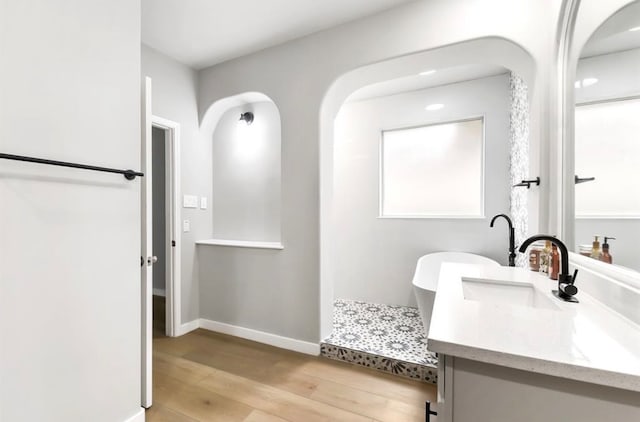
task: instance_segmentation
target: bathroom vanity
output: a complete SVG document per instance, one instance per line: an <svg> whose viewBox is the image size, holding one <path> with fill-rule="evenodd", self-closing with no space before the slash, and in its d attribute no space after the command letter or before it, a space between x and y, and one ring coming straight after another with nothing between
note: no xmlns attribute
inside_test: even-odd
<svg viewBox="0 0 640 422"><path fill-rule="evenodd" d="M448 422L484 421L499 422L528 421L640 421L640 327L597 301L584 292L578 294L579 303L564 302L551 294L557 282L525 269L445 263L441 269L429 333L429 349L439 354L437 420Z"/></svg>

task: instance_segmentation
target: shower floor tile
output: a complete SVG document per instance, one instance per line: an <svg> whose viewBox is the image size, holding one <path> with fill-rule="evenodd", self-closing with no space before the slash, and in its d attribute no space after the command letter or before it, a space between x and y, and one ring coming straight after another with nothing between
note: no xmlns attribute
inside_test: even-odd
<svg viewBox="0 0 640 422"><path fill-rule="evenodd" d="M376 304L341 299L334 301L334 310L333 333L321 344L321 354L327 357L347 361L409 377L435 383L436 379L437 355L427 349L427 340L418 309L412 307Z"/></svg>

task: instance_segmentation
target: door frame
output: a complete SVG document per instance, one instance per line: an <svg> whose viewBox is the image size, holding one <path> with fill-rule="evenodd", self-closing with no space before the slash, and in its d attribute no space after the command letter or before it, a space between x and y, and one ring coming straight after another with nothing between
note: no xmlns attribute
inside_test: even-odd
<svg viewBox="0 0 640 422"><path fill-rule="evenodd" d="M165 286L166 302L166 336L175 337L180 334L181 306L181 240L179 236L180 218L179 210L180 186L180 124L158 116L152 115L150 126L165 130L165 207L166 211L165 232L168 240L165 246L165 253L166 259L165 266L167 277Z"/></svg>

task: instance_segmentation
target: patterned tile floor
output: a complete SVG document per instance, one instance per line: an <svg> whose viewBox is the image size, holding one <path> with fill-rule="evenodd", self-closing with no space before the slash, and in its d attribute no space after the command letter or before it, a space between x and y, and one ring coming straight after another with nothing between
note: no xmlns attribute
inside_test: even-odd
<svg viewBox="0 0 640 422"><path fill-rule="evenodd" d="M343 360L429 382L436 382L437 357L434 353L427 350L427 340L418 309L410 307L376 304L339 299L334 302L334 330L321 346L321 354L330 358Z"/></svg>

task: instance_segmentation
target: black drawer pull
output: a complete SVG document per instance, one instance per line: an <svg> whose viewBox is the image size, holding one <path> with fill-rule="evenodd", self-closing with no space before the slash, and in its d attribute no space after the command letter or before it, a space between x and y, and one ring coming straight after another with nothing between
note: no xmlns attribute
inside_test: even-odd
<svg viewBox="0 0 640 422"><path fill-rule="evenodd" d="M426 407L425 422L430 422L430 418L432 414L433 415L437 416L437 412L431 410L431 403L428 401L426 401L425 404Z"/></svg>

